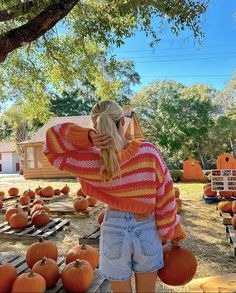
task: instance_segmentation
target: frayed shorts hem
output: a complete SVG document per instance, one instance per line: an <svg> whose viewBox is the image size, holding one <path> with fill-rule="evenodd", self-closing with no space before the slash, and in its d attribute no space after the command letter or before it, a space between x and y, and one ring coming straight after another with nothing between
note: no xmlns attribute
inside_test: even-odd
<svg viewBox="0 0 236 293"><path fill-rule="evenodd" d="M133 272L135 273L143 273L154 272L160 269L165 265L163 264L161 265L156 267L151 269L151 270L136 271Z"/></svg>
<svg viewBox="0 0 236 293"><path fill-rule="evenodd" d="M100 273L106 280L111 281L127 281L131 279L132 278L132 274L131 276L126 278L127 277L121 278L116 278L105 275L104 274L100 272Z"/></svg>

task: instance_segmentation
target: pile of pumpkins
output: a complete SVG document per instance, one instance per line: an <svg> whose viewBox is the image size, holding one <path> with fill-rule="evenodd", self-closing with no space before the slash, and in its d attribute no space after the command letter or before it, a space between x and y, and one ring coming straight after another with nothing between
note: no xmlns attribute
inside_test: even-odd
<svg viewBox="0 0 236 293"><path fill-rule="evenodd" d="M232 216L231 223L235 230L236 228L236 200L235 200L231 202L232 201L228 201L224 200L226 201L222 201L218 203L218 210L220 210L222 212L230 213Z"/></svg>
<svg viewBox="0 0 236 293"><path fill-rule="evenodd" d="M216 197L217 195L217 191L213 191L211 187L211 182L207 182L209 183L204 184L203 188L203 192L204 196L209 197ZM236 192L226 191L219 191L219 194L220 196L225 198L234 197L236 196Z"/></svg>
<svg viewBox="0 0 236 293"><path fill-rule="evenodd" d="M86 196L81 188L79 189L78 189L73 199L73 204L75 211L79 212L83 212L87 210L89 208L87 207L92 207L96 205L97 201L95 198L88 196Z"/></svg>
<svg viewBox="0 0 236 293"><path fill-rule="evenodd" d="M55 242L48 240L39 239L39 242L31 244L26 253L26 262L31 271L29 272L18 275L15 267L11 263L0 264L0 271L1 278L0 287L0 292L10 292L14 293L23 292L35 292L33 293L41 292L45 292L46 288L53 288L60 278L65 289L70 292L83 292L89 288L94 278L94 271L98 265L99 261L99 253L97 249L89 245L78 245L69 250L65 257L65 265L61 271L61 273L57 263L58 257L58 249Z"/></svg>

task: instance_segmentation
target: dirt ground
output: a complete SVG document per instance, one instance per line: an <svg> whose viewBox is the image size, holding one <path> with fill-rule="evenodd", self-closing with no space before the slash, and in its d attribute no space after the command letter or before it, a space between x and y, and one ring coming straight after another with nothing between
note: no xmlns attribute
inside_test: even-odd
<svg viewBox="0 0 236 293"><path fill-rule="evenodd" d="M236 272L236 260L233 256L233 250L226 235L225 228L222 224L215 204L206 204L202 198L202 192L203 184L192 184L183 183L174 185L179 187L180 191L180 197L184 203L180 213L183 220L183 225L188 235L187 240L183 242L185 246L192 250L197 259L198 265L197 272L194 278L199 278ZM79 243L79 238L91 231L92 227L97 226L97 217L103 208L103 204L99 203L94 208L92 217L72 217L70 226L65 227L63 231L58 232L52 239L57 243L60 255L65 255L68 250ZM0 176L0 191L3 190L6 192L10 186L15 186L19 188L21 192L29 188L35 189L39 185L43 187L50 184L55 188L62 188L67 183L71 189L70 196L72 197L79 186L75 179L39 180L26 180L21 176ZM31 242L25 241L9 241L0 238L0 254L4 254L10 252L19 252L24 255ZM163 284L159 283L158 288L158 292L188 292L188 286L170 288ZM0 222L3 222L3 216L0 214Z"/></svg>

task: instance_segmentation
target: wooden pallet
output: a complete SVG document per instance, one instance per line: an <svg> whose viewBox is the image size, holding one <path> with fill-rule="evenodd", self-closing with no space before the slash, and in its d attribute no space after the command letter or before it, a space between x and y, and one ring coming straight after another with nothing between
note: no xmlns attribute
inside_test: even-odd
<svg viewBox="0 0 236 293"><path fill-rule="evenodd" d="M219 210L218 210L220 215L222 224L225 225L231 225L231 223L232 215L229 213L223 212Z"/></svg>
<svg viewBox="0 0 236 293"><path fill-rule="evenodd" d="M236 259L236 231L233 227L232 225L227 225L226 227L226 231L229 237L230 243L232 245L233 249L233 255Z"/></svg>
<svg viewBox="0 0 236 293"><path fill-rule="evenodd" d="M92 283L88 290L87 290L83 293L98 293L102 292L106 293L111 292L111 289L109 281L105 280L99 273L97 269L94 273L94 278ZM18 275L24 273L29 272L29 269L26 263L25 258L25 257L18 254L19 255L8 255L10 254L3 256L0 257L0 263L5 263L7 262L13 264L16 268ZM51 288L46 290L45 293L55 293L59 292L61 293L65 293L67 292L63 287L61 280L62 279L59 279L55 286ZM60 272L61 271L65 265L63 257L60 257L57 262L59 267Z"/></svg>
<svg viewBox="0 0 236 293"><path fill-rule="evenodd" d="M81 238L79 238L79 243L82 244L97 244L97 245L99 244L100 234L100 227L98 226L94 227L93 227L89 233Z"/></svg>
<svg viewBox="0 0 236 293"><path fill-rule="evenodd" d="M42 227L38 228L33 225L29 216L29 221L27 226L23 229L15 229L11 228L7 222L3 222L0 226L0 238L2 239L15 240L29 240L34 241L39 238L42 237L46 239L49 238L65 227L65 226L70 225L70 221L69 219L65 219L57 218L53 219L46 225Z"/></svg>

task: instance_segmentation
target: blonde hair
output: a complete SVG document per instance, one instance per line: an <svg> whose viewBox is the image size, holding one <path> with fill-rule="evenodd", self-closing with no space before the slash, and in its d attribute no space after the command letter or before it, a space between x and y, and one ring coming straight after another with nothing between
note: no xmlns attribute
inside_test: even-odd
<svg viewBox="0 0 236 293"><path fill-rule="evenodd" d="M95 128L98 132L103 134L110 135L112 139L110 144L111 146L107 149L101 149L101 155L102 163L100 168L100 172L102 179L110 181L114 176L120 173L119 159L119 155L123 147L123 143L118 131L119 120L124 116L123 111L121 107L117 103L112 101L106 100L107 101L102 101L94 105L91 111L91 117L93 124Z"/></svg>

